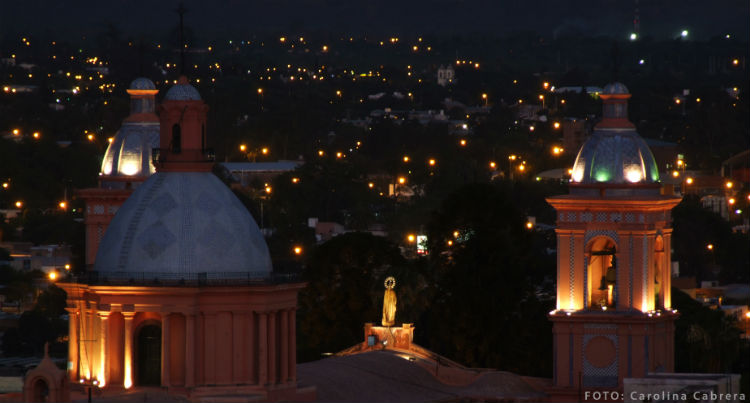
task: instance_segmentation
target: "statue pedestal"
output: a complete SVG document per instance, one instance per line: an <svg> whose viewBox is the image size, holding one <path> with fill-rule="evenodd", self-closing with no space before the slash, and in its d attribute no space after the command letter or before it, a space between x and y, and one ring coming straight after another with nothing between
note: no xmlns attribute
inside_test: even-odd
<svg viewBox="0 0 750 403"><path fill-rule="evenodd" d="M410 350L412 344L414 328L411 323L405 323L398 327L392 327L374 326L373 323L365 323L364 330L364 337L363 350L399 349Z"/></svg>

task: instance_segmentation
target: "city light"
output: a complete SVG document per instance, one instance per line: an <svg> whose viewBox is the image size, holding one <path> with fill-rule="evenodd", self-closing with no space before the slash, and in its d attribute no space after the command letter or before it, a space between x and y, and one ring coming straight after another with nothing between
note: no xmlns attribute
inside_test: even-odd
<svg viewBox="0 0 750 403"><path fill-rule="evenodd" d="M263 155L267 155L269 153L269 149L267 147L263 147L261 150L261 152Z"/></svg>
<svg viewBox="0 0 750 403"><path fill-rule="evenodd" d="M7 182L3 182L2 185L3 188L6 189L9 187L9 183Z"/></svg>
<svg viewBox="0 0 750 403"><path fill-rule="evenodd" d="M48 275L49 280L54 281L57 279L57 273L53 271L50 271Z"/></svg>
<svg viewBox="0 0 750 403"><path fill-rule="evenodd" d="M16 201L15 203L15 207L17 208L21 208L23 206L23 202L21 201Z"/></svg>
<svg viewBox="0 0 750 403"><path fill-rule="evenodd" d="M294 254L297 255L301 255L303 251L302 247L300 246L295 246L293 249Z"/></svg>
<svg viewBox="0 0 750 403"><path fill-rule="evenodd" d="M465 139L461 139L459 142L460 146L462 146L462 147L467 145L467 141Z"/></svg>
<svg viewBox="0 0 750 403"><path fill-rule="evenodd" d="M89 141L93 141L94 140L94 136L93 134L89 134L88 133L87 138Z"/></svg>
<svg viewBox="0 0 750 403"><path fill-rule="evenodd" d="M725 184L725 186L727 189L731 189L733 186L733 182L729 181L728 180Z"/></svg>
<svg viewBox="0 0 750 403"><path fill-rule="evenodd" d="M681 35L682 38L686 38L687 37L689 33L688 30L682 30L680 35Z"/></svg>
<svg viewBox="0 0 750 403"><path fill-rule="evenodd" d="M403 158L403 162L405 162L405 163L410 161L410 157L405 155Z"/></svg>
<svg viewBox="0 0 750 403"><path fill-rule="evenodd" d="M561 125L560 124L559 122L554 122L553 124L553 128L555 129L559 129Z"/></svg>
<svg viewBox="0 0 750 403"><path fill-rule="evenodd" d="M325 155L323 154L325 154L323 150L318 150L318 155L321 157Z"/></svg>
<svg viewBox="0 0 750 403"><path fill-rule="evenodd" d="M544 82L543 84L543 88L546 89L548 89L550 84L548 83L550 82Z"/></svg>
<svg viewBox="0 0 750 403"><path fill-rule="evenodd" d="M562 154L564 151L565 150L561 147L555 146L552 149L552 154L557 156L558 155Z"/></svg>
<svg viewBox="0 0 750 403"><path fill-rule="evenodd" d="M737 202L736 201L734 198L729 198L728 200L728 204L733 205Z"/></svg>
<svg viewBox="0 0 750 403"><path fill-rule="evenodd" d="M686 184L690 185L693 184L694 180L692 177L687 177L686 180Z"/></svg>
<svg viewBox="0 0 750 403"><path fill-rule="evenodd" d="M271 194L272 190L272 187L270 186L266 186L265 189L264 189L267 194Z"/></svg>
<svg viewBox="0 0 750 403"><path fill-rule="evenodd" d="M33 138L38 139L40 138L40 133L38 132L34 132L33 134Z"/></svg>
<svg viewBox="0 0 750 403"><path fill-rule="evenodd" d="M398 179L398 183L403 185L404 184L406 183L406 178L404 177L399 177Z"/></svg>
<svg viewBox="0 0 750 403"><path fill-rule="evenodd" d="M434 159L429 159L428 164L431 166L435 166L436 164L436 160Z"/></svg>
<svg viewBox="0 0 750 403"><path fill-rule="evenodd" d="M298 183L299 183L299 178L295 177L294 176L291 180L291 182L295 184Z"/></svg>
<svg viewBox="0 0 750 403"><path fill-rule="evenodd" d="M409 243L413 243L414 242L416 238L415 235L411 234L408 234L407 236L407 240Z"/></svg>
<svg viewBox="0 0 750 403"><path fill-rule="evenodd" d="M672 176L676 178L679 177L679 171L675 170L672 172Z"/></svg>
<svg viewBox="0 0 750 403"><path fill-rule="evenodd" d="M247 150L247 146L245 144L241 144L239 147L239 149L241 152L245 152Z"/></svg>
<svg viewBox="0 0 750 403"><path fill-rule="evenodd" d="M737 59L733 59L732 62L733 65L736 66L739 64L739 60Z"/></svg>
<svg viewBox="0 0 750 403"><path fill-rule="evenodd" d="M529 220L526 224L526 228L528 229L532 229L534 226L535 225L531 222Z"/></svg>
<svg viewBox="0 0 750 403"><path fill-rule="evenodd" d="M61 209L65 210L67 207L67 202L65 201L60 201L58 205L60 208Z"/></svg>
<svg viewBox="0 0 750 403"><path fill-rule="evenodd" d="M69 264L65 264L64 267L66 271L69 271L71 269L71 265Z"/></svg>
<svg viewBox="0 0 750 403"><path fill-rule="evenodd" d="M368 187L372 189L373 187L374 189L374 184L373 182L369 182L368 185Z"/></svg>
<svg viewBox="0 0 750 403"><path fill-rule="evenodd" d="M707 243L707 248L708 250L712 250L714 249L714 245L710 243L708 245Z"/></svg>
<svg viewBox="0 0 750 403"><path fill-rule="evenodd" d="M496 169L496 163L493 161L492 160L489 164L490 168L494 169L495 167Z"/></svg>
<svg viewBox="0 0 750 403"><path fill-rule="evenodd" d="M341 152L336 152L336 158L339 159L343 157L343 153Z"/></svg>
<svg viewBox="0 0 750 403"><path fill-rule="evenodd" d="M635 41L637 38L637 34L635 33L631 33L630 35L630 39L631 41Z"/></svg>

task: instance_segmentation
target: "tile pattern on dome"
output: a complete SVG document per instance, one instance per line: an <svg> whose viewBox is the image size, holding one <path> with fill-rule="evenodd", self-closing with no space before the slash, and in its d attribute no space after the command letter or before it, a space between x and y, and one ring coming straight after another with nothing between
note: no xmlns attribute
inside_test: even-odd
<svg viewBox="0 0 750 403"><path fill-rule="evenodd" d="M175 236L166 226L163 222L158 221L142 231L138 238L138 244L141 249L144 250L151 259L155 259L160 255L171 245L178 239Z"/></svg>
<svg viewBox="0 0 750 403"><path fill-rule="evenodd" d="M178 204L172 196L171 194L165 192L155 198L149 205L149 209L155 212L157 216L161 218L169 212L176 208Z"/></svg>

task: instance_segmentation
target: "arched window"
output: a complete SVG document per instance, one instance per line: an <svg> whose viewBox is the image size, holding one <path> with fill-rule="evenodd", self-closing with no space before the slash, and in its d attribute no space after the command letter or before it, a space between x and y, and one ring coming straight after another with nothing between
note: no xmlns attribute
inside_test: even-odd
<svg viewBox="0 0 750 403"><path fill-rule="evenodd" d="M174 124L172 128L171 153L178 154L181 152L181 128L179 124Z"/></svg>
<svg viewBox="0 0 750 403"><path fill-rule="evenodd" d="M586 307L590 309L599 309L614 308L616 304L617 262L616 251L616 246L609 238L603 237L598 237L591 242L588 255L587 278L587 294Z"/></svg>

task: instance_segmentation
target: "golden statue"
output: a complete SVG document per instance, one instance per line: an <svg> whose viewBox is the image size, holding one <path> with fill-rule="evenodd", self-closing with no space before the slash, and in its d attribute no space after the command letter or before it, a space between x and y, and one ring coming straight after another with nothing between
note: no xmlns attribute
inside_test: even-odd
<svg viewBox="0 0 750 403"><path fill-rule="evenodd" d="M390 276L385 279L384 284L386 289L384 295L383 303L382 326L386 327L390 327L395 324L395 320L397 299L395 291L393 290L396 284L395 277Z"/></svg>

